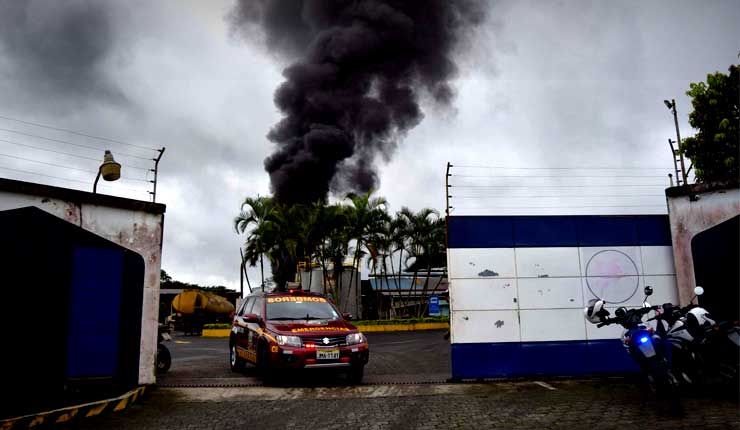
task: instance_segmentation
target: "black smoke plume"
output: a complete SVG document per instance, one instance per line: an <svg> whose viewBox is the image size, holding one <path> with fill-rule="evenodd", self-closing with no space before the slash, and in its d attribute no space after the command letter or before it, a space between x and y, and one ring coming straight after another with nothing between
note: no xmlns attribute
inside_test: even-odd
<svg viewBox="0 0 740 430"><path fill-rule="evenodd" d="M0 0L0 69L22 88L46 98L48 103L95 100L122 101L123 96L102 71L102 65L113 45L111 6L105 1L85 0L51 1L43 0Z"/></svg>
<svg viewBox="0 0 740 430"><path fill-rule="evenodd" d="M366 192L378 184L373 162L377 156L390 157L399 139L424 118L418 101L424 91L437 103L448 106L454 95L450 82L458 71L451 57L465 33L484 19L485 5L482 0L239 0L229 16L234 27L250 38L261 33L270 51L291 58L301 58L283 70L285 81L275 92L275 103L285 117L269 131L268 138L277 144L277 150L264 161L275 197L285 203L310 202L325 199L329 191Z"/></svg>

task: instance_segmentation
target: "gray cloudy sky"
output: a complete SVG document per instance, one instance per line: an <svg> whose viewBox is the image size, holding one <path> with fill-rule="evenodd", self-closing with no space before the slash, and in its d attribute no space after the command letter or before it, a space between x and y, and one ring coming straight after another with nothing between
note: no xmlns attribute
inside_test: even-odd
<svg viewBox="0 0 740 430"><path fill-rule="evenodd" d="M672 165L666 139L675 137L672 118L661 100L676 97L682 136L689 136L687 86L737 62L740 49L740 7L739 1L511 1L491 1L488 21L460 48L457 96L451 110L423 104L425 119L407 135L389 161L379 160L380 193L390 201L391 209L432 207L444 211L444 164L517 167L665 167L661 170L537 170L453 168L452 185L497 186L532 185L528 188L452 188L454 213L665 213L661 194ZM269 181L262 164L274 147L264 136L281 117L271 99L288 61L230 31L225 18L234 0L194 1L0 0L0 116L47 124L150 147L167 147L160 168L158 201L167 204L162 267L178 280L238 287L238 248L244 239L233 233L231 222L245 196L269 193ZM99 159L103 152L26 135L30 134L111 150L123 165L126 179L112 184L102 192L146 200L147 183L136 179L146 179L147 160L154 152L0 119L0 176L79 189L90 189L98 162L18 145L30 145ZM542 189L542 185L645 184L649 187L617 188L591 187ZM566 175L568 180L538 177L544 175ZM615 193L644 194L632 197L612 197ZM527 178L493 178L489 176L527 176ZM68 167L43 165L22 158Z"/></svg>

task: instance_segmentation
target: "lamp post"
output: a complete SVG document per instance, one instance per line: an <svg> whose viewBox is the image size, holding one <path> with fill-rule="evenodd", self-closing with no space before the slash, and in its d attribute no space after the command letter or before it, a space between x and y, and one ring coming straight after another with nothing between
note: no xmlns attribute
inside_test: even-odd
<svg viewBox="0 0 740 430"><path fill-rule="evenodd" d="M677 138L676 144L677 144L679 153L681 170L682 180L683 185L687 185L687 175L685 167L683 153L680 147L681 142L677 118L676 103L674 98L669 102L668 100L664 100L664 103L668 109L672 111L676 130Z"/></svg>
<svg viewBox="0 0 740 430"><path fill-rule="evenodd" d="M104 156L103 163L99 167L98 173L95 179L93 189L93 193L96 194L97 186L99 180L102 174L103 179L107 181L114 181L120 179L120 173L121 165L115 161L112 154L110 150L106 150Z"/></svg>

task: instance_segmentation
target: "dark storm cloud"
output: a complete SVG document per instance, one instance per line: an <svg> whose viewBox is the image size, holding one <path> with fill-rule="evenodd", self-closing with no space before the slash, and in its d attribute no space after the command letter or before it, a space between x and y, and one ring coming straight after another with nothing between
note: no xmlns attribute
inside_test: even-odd
<svg viewBox="0 0 740 430"><path fill-rule="evenodd" d="M415 1L389 0L240 0L230 15L233 25L247 34L254 34L255 28L261 29L268 48L288 57L298 55L301 59L283 70L285 81L275 92L275 103L285 117L268 133L268 138L277 144L277 149L265 162L275 196L281 201L291 203L313 201L326 198L329 190L364 192L378 185L373 163L377 155L389 157L400 137L423 119L419 102L420 92L427 92L437 104L449 105L454 94L449 82L458 72L451 56L460 36L484 19L485 4L478 0L437 0Z"/></svg>
<svg viewBox="0 0 740 430"><path fill-rule="evenodd" d="M0 71L27 91L47 98L47 103L84 102L91 99L120 102L124 99L122 95L106 76L103 70L103 63L113 46L114 38L110 5L105 2L88 0L62 1L27 0L0 0L0 51L2 55L0 62Z"/></svg>

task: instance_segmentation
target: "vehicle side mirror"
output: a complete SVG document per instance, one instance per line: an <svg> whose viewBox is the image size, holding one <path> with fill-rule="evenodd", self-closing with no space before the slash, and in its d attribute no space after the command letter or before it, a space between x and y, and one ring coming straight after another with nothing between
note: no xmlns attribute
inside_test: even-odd
<svg viewBox="0 0 740 430"><path fill-rule="evenodd" d="M653 294L653 288L650 286L645 286L644 290L644 294L647 296L649 296Z"/></svg>
<svg viewBox="0 0 740 430"><path fill-rule="evenodd" d="M344 320L352 320L352 315L349 313L342 313L341 315Z"/></svg>
<svg viewBox="0 0 740 430"><path fill-rule="evenodd" d="M696 296L700 296L703 295L704 291L703 287L699 286L698 286L694 288L694 293Z"/></svg>
<svg viewBox="0 0 740 430"><path fill-rule="evenodd" d="M244 317L245 322L250 323L260 323L261 321L261 317L255 314L246 314Z"/></svg>

